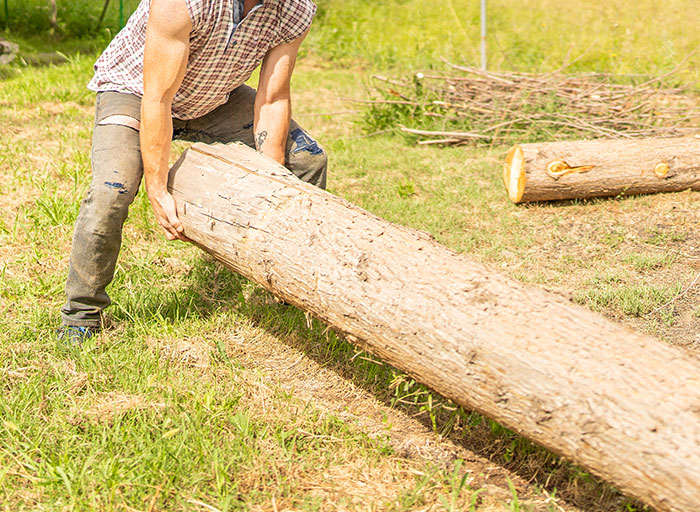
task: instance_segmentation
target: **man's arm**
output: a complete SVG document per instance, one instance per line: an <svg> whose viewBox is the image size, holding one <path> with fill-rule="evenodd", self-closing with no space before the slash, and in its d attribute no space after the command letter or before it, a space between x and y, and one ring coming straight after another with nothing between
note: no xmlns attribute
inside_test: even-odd
<svg viewBox="0 0 700 512"><path fill-rule="evenodd" d="M140 142L144 171L146 190L157 219L169 240L184 239L182 225L177 216L174 199L167 190L170 151L173 130L171 109L173 99L182 82L186 69L189 53L189 37L192 27L188 11L184 0L151 0L149 15L146 32L144 63L144 94L142 99L141 114Z"/></svg>
<svg viewBox="0 0 700 512"><path fill-rule="evenodd" d="M307 33L289 43L278 46L269 50L263 61L260 74L259 84L255 99L254 134L256 149L280 163L285 165L285 153L291 113L290 83L299 48Z"/></svg>

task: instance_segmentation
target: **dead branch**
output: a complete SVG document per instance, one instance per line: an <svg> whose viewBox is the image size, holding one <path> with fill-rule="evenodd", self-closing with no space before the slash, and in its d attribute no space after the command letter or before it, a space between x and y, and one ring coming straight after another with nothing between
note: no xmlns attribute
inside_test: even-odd
<svg viewBox="0 0 700 512"><path fill-rule="evenodd" d="M443 73L428 74L416 73L403 78L393 78L377 75L372 76L378 95L371 99L350 101L371 105L375 108L393 109L397 104L414 108L408 112L415 124L403 118L394 125L403 132L426 137L421 144L462 144L466 142L488 141L492 144L518 143L531 141L591 138L673 137L687 134L692 124L700 115L700 104L696 95L688 93L684 87L666 87L663 81L680 70L690 56L700 49L700 44L672 70L658 77L643 75L613 75L605 73L591 73L568 75L559 72L567 66L546 74L501 73L453 64L443 59L448 66L459 73L454 76Z"/></svg>

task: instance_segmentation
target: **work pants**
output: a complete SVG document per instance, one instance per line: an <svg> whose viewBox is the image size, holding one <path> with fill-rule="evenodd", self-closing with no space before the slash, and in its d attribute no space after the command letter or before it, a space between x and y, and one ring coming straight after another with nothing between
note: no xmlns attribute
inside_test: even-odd
<svg viewBox="0 0 700 512"><path fill-rule="evenodd" d="M83 201L75 226L66 289L67 301L61 309L63 325L101 327L103 318L103 311L111 303L106 288L113 278L122 239L122 227L139 187L143 174L139 137L141 99L133 94L114 92L97 93L96 113L92 149L92 181L87 196ZM233 90L227 103L199 118L186 121L173 119L173 138L206 143L226 143L238 141L254 148L253 126L255 90L245 85ZM325 189L327 160L325 150L292 119L287 139L285 164L298 178Z"/></svg>

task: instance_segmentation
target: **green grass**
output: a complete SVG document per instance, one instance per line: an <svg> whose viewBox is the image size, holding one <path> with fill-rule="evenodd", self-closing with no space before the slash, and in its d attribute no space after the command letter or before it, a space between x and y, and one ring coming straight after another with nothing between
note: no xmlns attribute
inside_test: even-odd
<svg viewBox="0 0 700 512"><path fill-rule="evenodd" d="M623 0L614 3L590 2L583 4L563 4L554 0L526 0L514 3L503 0L490 0L488 4L489 28L488 44L490 68L498 70L551 71L580 57L571 67L570 71L591 71L621 73L646 73L659 74L670 69L694 49L695 43L685 32L692 25L685 13L693 11L694 5L690 0L678 0L661 4L652 0L635 1ZM337 61L361 61L385 70L394 67L417 69L442 68L439 58L479 65L479 3L465 0L449 0L437 6L416 0L387 0L372 3L359 0L320 0L317 24L310 36L309 46L314 51ZM697 54L685 68L684 74L697 79Z"/></svg>
<svg viewBox="0 0 700 512"><path fill-rule="evenodd" d="M262 417L250 392L259 377L249 375L223 356L214 362L211 376L160 361L158 354L144 348L139 327L122 334L115 345L73 354L71 360L57 352L49 335L33 340L31 348L10 344L5 345L5 363L22 370L0 377L3 390L23 385L2 402L0 433L0 460L5 473L0 475L1 501L31 508L36 503L51 503L56 510L66 506L74 510L115 510L125 503L135 508L147 506L153 499L159 509L173 510L195 500L214 505L221 510L244 510L256 504L268 502L273 495L282 502L308 510L314 509L314 501L300 491L306 483L294 475L320 472L348 459L345 449L361 453L366 463L391 451L381 440L372 440L333 417L323 417L312 406L300 404L282 389L273 389L268 399L275 403L275 415ZM120 413L111 413L110 392L136 401L138 405ZM190 320L188 328L171 327L171 335L188 335L207 324ZM328 453L326 438L332 438L336 449ZM35 495L23 496L21 490L27 484ZM149 333L157 334L152 324Z"/></svg>
<svg viewBox="0 0 700 512"><path fill-rule="evenodd" d="M13 4L8 37L17 37L32 52L60 49L71 56L68 64L40 69L15 65L2 71L0 115L4 153L0 161L0 349L0 503L12 510L202 510L198 502L223 510L274 509L327 510L331 503L350 509L408 510L432 506L439 510L530 509L550 494L588 510L622 510L636 506L590 476L481 415L455 407L412 379L364 353L295 308L274 302L266 292L182 243L166 243L155 228L147 198L140 193L131 212L115 281L110 289L112 329L83 350L66 350L53 340L63 293L72 226L89 179L89 150L93 95L84 88L105 35L84 35L100 8L84 2L59 13L61 33L46 38L45 10L33 3ZM337 113L357 108L336 97L364 98L369 74L444 67L437 57L475 64L478 59L478 3L454 0L438 7L414 0L370 2L323 0L294 80L298 118L323 142L331 157L330 190L391 221L428 231L444 244L522 280L573 294L576 301L623 321L637 323L664 336L683 328L679 337L693 332L679 314L688 309L696 320L696 307L678 301L658 314L647 315L676 296L695 272L684 256L696 246L691 226L695 197L687 193L649 198L626 198L516 207L506 200L499 180L503 148L416 148L406 138L390 133L362 138L362 116ZM490 61L494 70L549 71L589 50L572 71L661 73L670 69L693 47L689 1L594 3L573 7L547 0L491 3ZM360 423L326 410L246 359L246 352L261 344L275 350L290 347L374 396L386 410L399 409L417 417L437 433L486 456L494 465L526 475L544 489L539 496L523 483L513 492L504 479L499 483L508 499L494 498L458 458L445 465L405 457L389 442L391 428L381 435L369 435ZM680 76L687 81L697 78L697 56ZM114 9L105 26L115 27Z"/></svg>
<svg viewBox="0 0 700 512"><path fill-rule="evenodd" d="M663 268L670 265L679 259L676 253L632 253L625 257L623 261L633 266L636 270L641 271Z"/></svg>
<svg viewBox="0 0 700 512"><path fill-rule="evenodd" d="M578 303L585 304L597 311L606 311L610 313L621 313L629 316L638 317L649 313L656 308L663 306L681 291L680 284L668 287L643 284L641 285L628 285L620 286L610 285L596 286L577 295L575 299Z"/></svg>
<svg viewBox="0 0 700 512"><path fill-rule="evenodd" d="M125 20L138 5L139 0L116 0L111 2L99 30L97 24L105 1L75 0L69 3L65 2L57 2L57 18L58 30L53 32L50 22L50 7L48 1L34 0L7 0L7 12L4 3L0 7L0 22L5 30L12 35L28 36L43 47L52 40L54 49L58 43L70 47L76 44L77 40L87 41L94 38L102 39L110 34L114 35L119 29L119 9L121 3ZM40 33L44 34L44 43L38 43Z"/></svg>

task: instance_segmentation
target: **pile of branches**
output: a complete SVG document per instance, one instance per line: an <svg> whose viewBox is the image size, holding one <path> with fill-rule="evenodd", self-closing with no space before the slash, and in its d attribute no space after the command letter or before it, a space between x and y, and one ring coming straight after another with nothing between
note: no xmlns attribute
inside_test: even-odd
<svg viewBox="0 0 700 512"><path fill-rule="evenodd" d="M447 63L460 75L446 76L418 73L404 79L393 79L374 75L376 98L362 101L371 105L366 118L373 129L396 129L419 136L418 144L499 144L564 139L661 137L694 133L693 126L700 118L700 103L697 96L680 87L671 87L665 84L675 71L659 77L594 73L571 75L555 72L547 74L497 73Z"/></svg>

